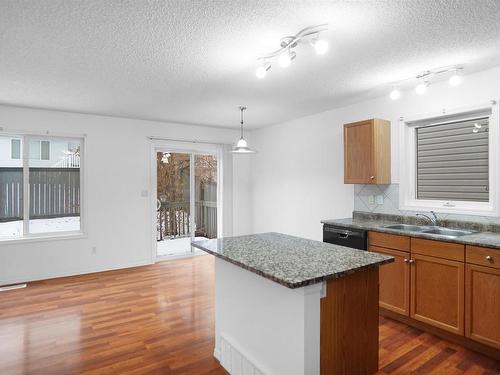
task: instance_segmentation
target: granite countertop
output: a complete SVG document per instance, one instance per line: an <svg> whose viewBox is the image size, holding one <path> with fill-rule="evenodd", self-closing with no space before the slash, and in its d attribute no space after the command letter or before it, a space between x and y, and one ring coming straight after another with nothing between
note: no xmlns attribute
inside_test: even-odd
<svg viewBox="0 0 500 375"><path fill-rule="evenodd" d="M278 233L264 233L258 234L199 241L193 242L193 246L245 269L269 279L289 288L297 288L321 282L331 278L339 278L358 271L388 263L393 262L394 258L389 256L306 239Z"/></svg>
<svg viewBox="0 0 500 375"><path fill-rule="evenodd" d="M346 218L344 219L322 220L322 224L329 224L342 227L356 229L362 229L380 232L403 235L413 237L457 243L469 245L482 246L491 248L500 249L500 233L490 232L479 232L454 238L444 237L440 235L402 230L384 228L384 226L392 224L398 224L401 222L381 219L369 218Z"/></svg>

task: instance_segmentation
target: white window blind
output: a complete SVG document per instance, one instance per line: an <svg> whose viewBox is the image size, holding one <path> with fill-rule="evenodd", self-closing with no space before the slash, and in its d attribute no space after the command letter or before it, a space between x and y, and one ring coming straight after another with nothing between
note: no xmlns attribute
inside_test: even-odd
<svg viewBox="0 0 500 375"><path fill-rule="evenodd" d="M484 115L471 118L454 120L439 124L425 124L416 128L416 147L417 151L416 166L416 199L435 200L489 202L489 115Z"/></svg>

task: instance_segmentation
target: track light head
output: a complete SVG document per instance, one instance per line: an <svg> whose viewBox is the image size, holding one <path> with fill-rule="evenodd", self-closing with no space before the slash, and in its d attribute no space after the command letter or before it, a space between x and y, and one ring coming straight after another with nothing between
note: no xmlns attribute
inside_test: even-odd
<svg viewBox="0 0 500 375"><path fill-rule="evenodd" d="M323 55L328 51L329 45L327 41L325 40L319 39L318 40L319 36L312 40L312 45L315 51L318 55Z"/></svg>
<svg viewBox="0 0 500 375"><path fill-rule="evenodd" d="M449 78L449 84L454 87L460 85L462 81L462 77L459 75L457 70L456 70L453 75Z"/></svg>
<svg viewBox="0 0 500 375"><path fill-rule="evenodd" d="M422 95L426 92L429 85L429 82L427 81L422 81L422 82L418 84L415 88L415 90L418 95Z"/></svg>
<svg viewBox="0 0 500 375"><path fill-rule="evenodd" d="M399 99L401 95L401 91L397 88L393 88L393 89L390 93L390 99L395 100Z"/></svg>
<svg viewBox="0 0 500 375"><path fill-rule="evenodd" d="M260 79L263 79L266 75L268 70L270 70L271 66L271 64L267 63L265 63L256 68L256 77Z"/></svg>
<svg viewBox="0 0 500 375"><path fill-rule="evenodd" d="M283 53L279 58L278 62L281 67L284 68L288 67L292 61L296 57L296 53L293 51L288 51L287 53Z"/></svg>

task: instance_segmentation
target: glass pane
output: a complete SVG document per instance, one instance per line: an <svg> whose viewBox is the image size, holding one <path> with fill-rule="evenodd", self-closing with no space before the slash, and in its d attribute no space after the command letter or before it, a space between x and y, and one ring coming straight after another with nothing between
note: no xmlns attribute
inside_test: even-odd
<svg viewBox="0 0 500 375"><path fill-rule="evenodd" d="M195 201L196 213L195 217L196 223L196 230L195 235L198 239L207 238L217 238L217 160L215 156L211 155L195 155Z"/></svg>
<svg viewBox="0 0 500 375"><path fill-rule="evenodd" d="M19 139L12 139L11 142L11 159L17 160L15 159L21 159L21 140Z"/></svg>
<svg viewBox="0 0 500 375"><path fill-rule="evenodd" d="M23 230L23 178L22 161L18 158L13 158L15 153L11 146L17 147L13 140L19 140L19 152L21 152L22 146L22 142L19 138L6 136L0 136L0 239L14 238L22 236Z"/></svg>
<svg viewBox="0 0 500 375"><path fill-rule="evenodd" d="M79 231L81 227L80 222L80 166L81 140L52 138L53 139L31 139L29 154L33 155L32 145L38 149L38 158L30 158L29 165L30 211L29 233L44 233L74 231ZM77 145L71 148L70 145Z"/></svg>
<svg viewBox="0 0 500 375"><path fill-rule="evenodd" d="M41 144L41 160L50 160L50 142L48 141L42 141Z"/></svg>
<svg viewBox="0 0 500 375"><path fill-rule="evenodd" d="M191 250L190 241L191 231L190 222L190 155L181 153L157 152L157 240L163 242L158 244L158 255L171 255L174 253L185 253ZM174 242L171 240L179 240Z"/></svg>
<svg viewBox="0 0 500 375"><path fill-rule="evenodd" d="M179 153L165 153L161 152L156 155L159 160L157 164L158 168L158 182L157 190L159 203L163 209L165 216L163 222L163 231L160 232L160 236L165 238L190 236L189 220L190 210L190 155Z"/></svg>

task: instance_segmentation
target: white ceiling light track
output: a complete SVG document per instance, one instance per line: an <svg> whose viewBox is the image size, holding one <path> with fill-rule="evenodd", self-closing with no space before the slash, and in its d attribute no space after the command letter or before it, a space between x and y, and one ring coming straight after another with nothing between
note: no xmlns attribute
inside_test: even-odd
<svg viewBox="0 0 500 375"><path fill-rule="evenodd" d="M432 81L441 76L445 75L449 75L448 83L452 86L457 86L461 84L462 80L462 72L464 67L460 65L455 65L451 66L446 66L424 71L419 73L415 76L392 83L392 89L389 96L392 100L398 100L401 96L401 92L400 87L406 83L413 80L418 82L415 88L415 92L419 95L425 94Z"/></svg>
<svg viewBox="0 0 500 375"><path fill-rule="evenodd" d="M288 67L295 58L297 54L293 49L301 43L308 42L314 49L318 55L322 55L326 53L328 49L328 42L319 38L321 32L328 30L328 24L320 24L322 25L311 26L303 29L293 36L286 36L280 39L280 48L269 54L262 56L257 59L259 65L256 70L256 74L257 78L261 79L265 77L267 73L271 68L273 62L277 61L280 66L284 68Z"/></svg>

